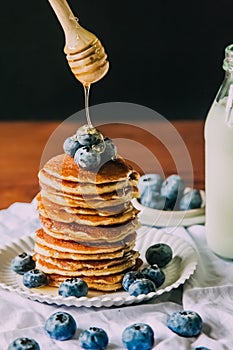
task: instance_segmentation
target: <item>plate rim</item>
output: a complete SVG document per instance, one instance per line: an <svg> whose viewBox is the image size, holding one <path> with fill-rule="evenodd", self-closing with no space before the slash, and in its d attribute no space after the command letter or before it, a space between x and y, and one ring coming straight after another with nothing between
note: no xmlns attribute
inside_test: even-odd
<svg viewBox="0 0 233 350"><path fill-rule="evenodd" d="M27 298L33 300L43 303L79 307L106 307L128 305L135 303L139 303L143 301L147 301L179 287L179 286L184 284L195 272L198 264L198 256L194 247L185 240L176 235L168 233L161 229L157 230L151 227L150 231L157 231L153 235L159 237L160 241L164 241L166 243L171 238L175 241L181 243L187 247L190 251L192 259L189 263L189 270L185 272L185 268L182 272L178 279L172 284L160 289L155 292L151 292L148 294L142 294L138 296L131 296L125 291L118 291L114 292L114 296L110 293L104 293L99 296L77 298L72 296L66 298L59 295L55 296L39 292L39 287L37 291L31 289L25 290L16 282L14 286L2 281L2 271L7 269L8 273L13 276L16 276L16 280L21 277L12 270L10 266L10 262L12 258L8 258L8 263L0 267L0 287L9 291L14 292ZM29 245L30 250L32 251L34 239L34 233L28 235L24 235L13 240L0 248L0 262L4 251L7 255L9 250L14 250L24 244ZM142 234L138 233L137 241ZM151 244L155 244L157 240L153 240ZM154 233L149 232L145 234L152 234Z"/></svg>

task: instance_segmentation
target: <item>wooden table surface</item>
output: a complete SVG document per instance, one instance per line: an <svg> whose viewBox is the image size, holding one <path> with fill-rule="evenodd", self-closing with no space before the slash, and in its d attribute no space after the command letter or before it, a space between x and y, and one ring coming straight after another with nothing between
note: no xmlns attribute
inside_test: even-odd
<svg viewBox="0 0 233 350"><path fill-rule="evenodd" d="M106 135L114 139L118 147L119 153L131 162L141 173L162 172L166 176L174 173L178 173L186 179L188 185L192 185L196 188L204 189L204 137L203 135L204 121L187 121L177 121L164 123L153 121L146 121L132 125L125 123L103 125L98 128ZM52 156L62 152L62 144L65 138L75 132L78 127L71 124L61 127L61 122L0 122L0 209L6 208L11 204L15 202L30 202L39 190L37 174L41 164Z"/></svg>

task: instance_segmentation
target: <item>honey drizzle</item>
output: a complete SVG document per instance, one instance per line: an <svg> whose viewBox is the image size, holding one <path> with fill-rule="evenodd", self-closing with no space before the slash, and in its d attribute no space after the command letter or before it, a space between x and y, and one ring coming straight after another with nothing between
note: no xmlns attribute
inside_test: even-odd
<svg viewBox="0 0 233 350"><path fill-rule="evenodd" d="M93 126L90 115L89 108L89 102L90 88L90 84L86 85L83 85L84 87L85 105L85 110L87 123L90 128L93 128Z"/></svg>

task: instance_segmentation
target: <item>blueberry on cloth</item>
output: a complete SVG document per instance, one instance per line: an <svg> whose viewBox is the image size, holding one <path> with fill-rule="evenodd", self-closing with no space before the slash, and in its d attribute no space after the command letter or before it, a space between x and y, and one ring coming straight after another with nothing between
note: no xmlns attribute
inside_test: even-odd
<svg viewBox="0 0 233 350"><path fill-rule="evenodd" d="M33 269L28 271L23 275L23 283L26 287L31 288L36 288L47 285L48 281L47 275L41 271L37 269Z"/></svg>
<svg viewBox="0 0 233 350"><path fill-rule="evenodd" d="M81 332L78 339L79 339L80 346L85 349L96 350L104 350L107 346L109 341L107 333L101 328L95 327L91 327Z"/></svg>
<svg viewBox="0 0 233 350"><path fill-rule="evenodd" d="M202 203L202 198L199 190L195 189L193 189L184 194L181 198L179 204L179 209L182 210L188 210L200 208Z"/></svg>
<svg viewBox="0 0 233 350"><path fill-rule="evenodd" d="M172 250L170 246L164 243L158 243L148 247L145 254L145 257L149 265L156 265L161 268L162 267L166 266L172 259L173 254Z"/></svg>
<svg viewBox="0 0 233 350"><path fill-rule="evenodd" d="M122 334L122 342L127 349L130 350L151 350L154 344L154 333L152 329L148 324L142 323L136 323L127 327L126 327Z"/></svg>
<svg viewBox="0 0 233 350"><path fill-rule="evenodd" d="M160 175L158 174L143 174L139 179L138 184L138 188L141 196L143 195L145 191L154 192L160 192L160 190L162 183L162 179Z"/></svg>
<svg viewBox="0 0 233 350"><path fill-rule="evenodd" d="M39 344L33 339L24 337L23 337L15 339L8 347L7 350L40 350Z"/></svg>
<svg viewBox="0 0 233 350"><path fill-rule="evenodd" d="M152 265L154 266L148 266L144 268L141 272L144 277L145 278L149 279L153 281L156 287L157 288L161 286L164 283L165 279L165 275L163 271L156 265Z"/></svg>
<svg viewBox="0 0 233 350"><path fill-rule="evenodd" d="M139 279L135 280L132 284L131 283L128 289L129 294L133 296L137 296L143 294L148 294L151 292L155 292L156 290L156 288L154 282L148 279L144 278L143 279Z"/></svg>
<svg viewBox="0 0 233 350"><path fill-rule="evenodd" d="M35 268L35 261L33 260L31 255L30 255L25 252L24 252L13 258L11 262L11 266L12 270L21 275L30 270Z"/></svg>
<svg viewBox="0 0 233 350"><path fill-rule="evenodd" d="M76 140L75 136L70 136L72 137L69 137L65 140L63 144L63 148L64 152L72 157L74 157L74 155L80 146L79 142Z"/></svg>
<svg viewBox="0 0 233 350"><path fill-rule="evenodd" d="M138 271L130 271L126 273L125 274L122 280L122 285L124 289L124 290L128 291L129 287L134 281L138 279L143 278L143 275Z"/></svg>
<svg viewBox="0 0 233 350"><path fill-rule="evenodd" d="M71 279L67 279L59 285L58 292L58 294L63 296L64 297L74 296L78 298L84 296L86 296L88 293L88 288L87 284L83 279L79 278L69 278Z"/></svg>
<svg viewBox="0 0 233 350"><path fill-rule="evenodd" d="M203 324L202 320L199 314L193 311L176 311L169 316L167 320L167 327L174 332L181 336L186 337L191 337L198 336L202 330Z"/></svg>
<svg viewBox="0 0 233 350"><path fill-rule="evenodd" d="M178 198L180 198L183 194L185 188L185 184L184 182L179 175L172 175L166 178L162 184L160 194L166 198L165 209L168 210L172 210L174 207Z"/></svg>
<svg viewBox="0 0 233 350"><path fill-rule="evenodd" d="M45 324L45 329L49 336L54 339L63 341L69 339L73 337L76 331L77 325L76 327L76 322L72 316L68 313L60 311L61 312L56 312L50 316L47 320Z"/></svg>
<svg viewBox="0 0 233 350"><path fill-rule="evenodd" d="M101 161L101 157L100 153L96 150L91 148L92 147L85 146L78 149L74 156L74 161L81 167L87 170L91 170L95 169L99 166Z"/></svg>
<svg viewBox="0 0 233 350"><path fill-rule="evenodd" d="M140 203L145 206L150 208L159 210L163 210L165 206L166 198L162 196L161 195L159 192L152 191L149 189L145 189L140 198Z"/></svg>

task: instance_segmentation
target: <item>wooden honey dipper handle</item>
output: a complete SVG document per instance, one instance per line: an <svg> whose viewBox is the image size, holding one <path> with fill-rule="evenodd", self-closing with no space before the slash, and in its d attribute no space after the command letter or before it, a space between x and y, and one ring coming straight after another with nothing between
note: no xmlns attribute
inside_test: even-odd
<svg viewBox="0 0 233 350"><path fill-rule="evenodd" d="M69 53L81 51L84 49L95 40L96 40L96 36L79 25L77 18L74 15L66 0L48 0L54 11L62 27L65 34L65 39L66 43L65 48L65 53Z"/></svg>

